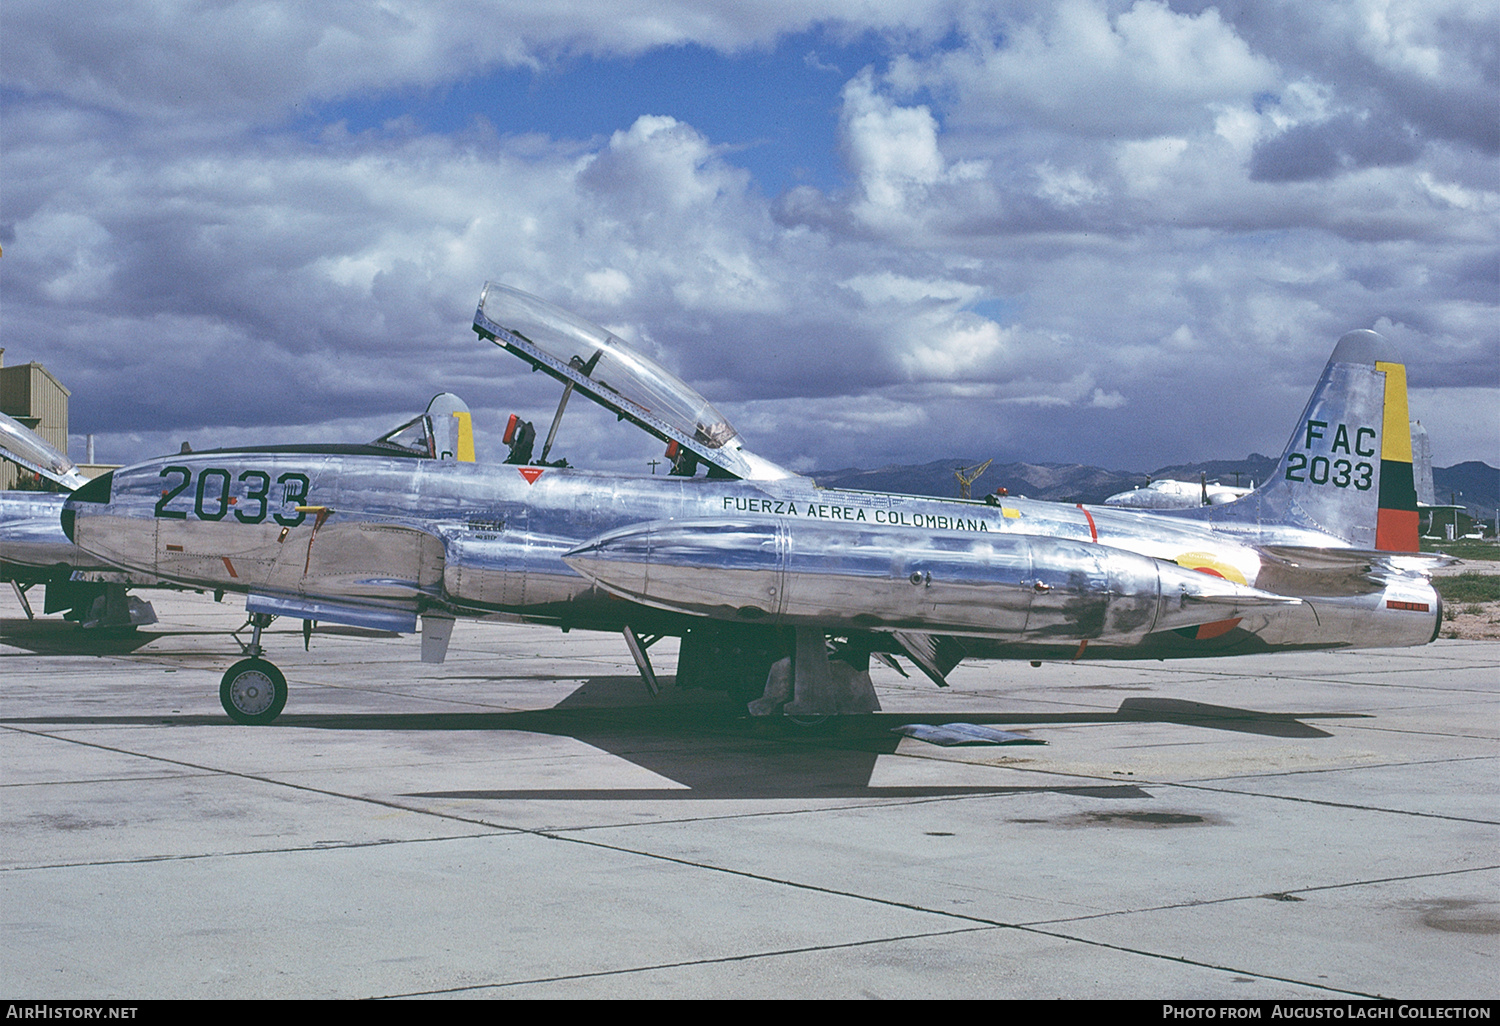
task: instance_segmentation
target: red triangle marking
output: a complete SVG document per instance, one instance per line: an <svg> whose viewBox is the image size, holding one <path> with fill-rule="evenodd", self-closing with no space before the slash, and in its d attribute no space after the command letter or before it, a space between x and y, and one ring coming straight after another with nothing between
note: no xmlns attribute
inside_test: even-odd
<svg viewBox="0 0 1500 1026"><path fill-rule="evenodd" d="M533 484L544 472L543 468L529 467L522 467L517 469L521 475L529 484Z"/></svg>

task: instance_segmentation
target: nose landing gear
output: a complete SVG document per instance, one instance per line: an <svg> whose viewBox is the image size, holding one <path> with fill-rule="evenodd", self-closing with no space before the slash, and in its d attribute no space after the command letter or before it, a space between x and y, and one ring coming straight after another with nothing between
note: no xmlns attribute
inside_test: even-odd
<svg viewBox="0 0 1500 1026"><path fill-rule="evenodd" d="M273 722L283 709L287 700L287 684L284 676L274 664L262 658L261 632L274 618L268 614L251 614L250 621L253 631L251 642L241 647L248 657L233 664L221 679L220 697L222 706L233 721L246 725L263 725Z"/></svg>

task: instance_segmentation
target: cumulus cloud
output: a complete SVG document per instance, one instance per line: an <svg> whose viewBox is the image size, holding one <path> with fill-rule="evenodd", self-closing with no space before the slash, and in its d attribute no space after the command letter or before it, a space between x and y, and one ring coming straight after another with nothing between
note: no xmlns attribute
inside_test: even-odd
<svg viewBox="0 0 1500 1026"><path fill-rule="evenodd" d="M620 12L604 0L498 8L469 1L307 6L121 4L87 20L27 0L6 6L6 197L2 223L8 357L42 360L73 389L73 427L117 440L119 460L172 440L373 436L444 388L460 392L492 430L512 411L549 419L558 392L468 331L481 283L496 277L576 310L638 343L703 390L767 456L802 468L983 455L1136 467L1278 449L1337 336L1373 325L1407 351L1414 402L1439 409L1433 447L1453 460L1500 455L1496 429L1455 413L1498 398L1496 72L1493 5L1356 0L1338 5L1124 2L862 4L853 0L739 5L657 0ZM843 183L767 197L714 124L643 108L598 135L497 131L470 115L445 134L397 121L375 130L285 128L287 113L328 99L443 87L493 67L530 66L558 75L592 54L634 55L689 43L735 55L816 25L835 40L878 37L889 58L850 66L825 142L843 157ZM570 460L639 470L654 444L574 403L561 436Z"/></svg>
<svg viewBox="0 0 1500 1026"><path fill-rule="evenodd" d="M856 218L872 226L886 228L905 224L924 206L932 190L942 184L972 180L984 174L984 164L972 161L949 165L938 148L938 125L926 106L902 107L876 91L868 68L845 87L841 125L842 141L848 167L857 182L858 195L851 207Z"/></svg>
<svg viewBox="0 0 1500 1026"><path fill-rule="evenodd" d="M1217 4L1251 46L1276 56L1281 66L1300 69L1309 77L1335 88L1340 101L1355 110L1366 110L1385 123L1410 123L1419 136L1472 147L1491 155L1500 150L1500 123L1494 116L1498 61L1494 41L1500 34L1500 9L1482 0L1356 0L1313 7L1286 0Z"/></svg>
<svg viewBox="0 0 1500 1026"><path fill-rule="evenodd" d="M1256 181L1299 181L1329 177L1343 172L1362 168L1409 164L1420 154L1420 144L1411 128L1373 123L1369 116L1344 114L1323 122L1300 124L1266 140L1256 147L1251 163L1251 180Z"/></svg>
<svg viewBox="0 0 1500 1026"><path fill-rule="evenodd" d="M973 35L964 48L920 60L898 60L891 79L904 89L932 88L955 94L954 121L964 125L1024 125L1092 135L1147 137L1200 126L1212 117L1214 105L1246 102L1278 81L1274 62L1254 52L1213 7L1195 15L1181 14L1154 0L1139 0L1127 9L1115 11L1099 0L1065 0L1017 17L1000 16L990 32Z"/></svg>
<svg viewBox="0 0 1500 1026"><path fill-rule="evenodd" d="M623 7L617 0L539 0L523 4L494 4L478 0L386 0L378 5L342 0L303 5L236 0L200 4L191 0L120 0L93 8L87 14L44 0L13 0L6 7L6 81L33 94L63 96L71 103L178 121L227 117L246 122L273 118L308 102L349 96L372 89L435 87L496 67L540 67L581 56L633 56L652 49L692 43L731 52L769 45L782 35L820 25L851 33L873 27L919 38L947 26L944 0L893 0L874 11L862 0L763 0L707 4L690 0L639 0Z"/></svg>

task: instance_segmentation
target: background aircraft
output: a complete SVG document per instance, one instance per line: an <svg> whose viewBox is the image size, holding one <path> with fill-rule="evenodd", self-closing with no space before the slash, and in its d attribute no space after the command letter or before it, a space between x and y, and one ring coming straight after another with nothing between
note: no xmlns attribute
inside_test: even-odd
<svg viewBox="0 0 1500 1026"><path fill-rule="evenodd" d="M1104 500L1106 505L1130 508L1157 509L1185 509L1231 502L1248 495L1253 489L1206 482L1206 478L1197 483L1167 479L1149 481L1146 486L1115 493Z"/></svg>
<svg viewBox="0 0 1500 1026"><path fill-rule="evenodd" d="M242 592L256 633L220 683L228 715L247 724L273 721L286 701L286 681L259 649L261 628L280 615L422 633L423 660L441 661L456 616L621 631L648 685L656 687L647 649L661 635L682 637L676 683L757 694L750 711L811 715L878 709L867 671L870 656L905 655L938 684L961 658L1168 658L1312 648L1401 646L1434 639L1442 613L1418 546L1404 367L1387 340L1368 330L1340 338L1271 480L1241 500L1172 514L1002 498L994 503L822 489L749 451L728 421L691 388L610 333L536 298L492 282L475 312L475 331L565 384L550 440L571 394L580 392L667 443L674 477L624 476L535 462L517 450L515 465L489 466L444 457L430 435L443 418L427 416L421 444L399 444L400 430L371 446L283 446L178 455L115 471L75 491L62 514L65 531L87 552L116 565L191 586Z"/></svg>
<svg viewBox="0 0 1500 1026"><path fill-rule="evenodd" d="M63 492L0 491L0 578L10 583L28 617L34 616L28 593L39 583L44 589L44 613L62 612L85 627L137 627L157 622L151 603L127 594L127 588L158 584L154 577L120 570L80 550L63 532L60 519L67 494L88 481L73 463L48 442L10 416L0 413L0 455L60 487Z"/></svg>

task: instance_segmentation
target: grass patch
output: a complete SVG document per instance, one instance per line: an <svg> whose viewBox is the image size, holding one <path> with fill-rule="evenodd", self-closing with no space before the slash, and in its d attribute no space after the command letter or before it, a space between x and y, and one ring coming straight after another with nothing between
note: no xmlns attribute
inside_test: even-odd
<svg viewBox="0 0 1500 1026"><path fill-rule="evenodd" d="M1432 578L1432 584L1446 603L1500 602L1500 575L1489 575L1470 572L1458 575Z"/></svg>
<svg viewBox="0 0 1500 1026"><path fill-rule="evenodd" d="M1470 540L1458 539L1450 542L1427 539L1422 539L1420 544L1422 552L1439 552L1462 559L1489 560L1500 560L1500 544L1490 540Z"/></svg>

